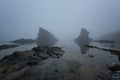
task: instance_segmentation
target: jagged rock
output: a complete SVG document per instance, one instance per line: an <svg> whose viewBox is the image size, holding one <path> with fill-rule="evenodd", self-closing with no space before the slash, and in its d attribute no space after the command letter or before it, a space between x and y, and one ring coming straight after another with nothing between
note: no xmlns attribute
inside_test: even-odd
<svg viewBox="0 0 120 80"><path fill-rule="evenodd" d="M46 58L50 56L51 57L55 57L53 58L57 57L58 57L58 58L62 56L64 52L62 49L62 48L57 47L53 47L43 46L38 46L40 47L36 47L31 50L33 50L37 52L38 54L37 55L42 58L42 57ZM39 54L39 52L40 52L40 53Z"/></svg>
<svg viewBox="0 0 120 80"><path fill-rule="evenodd" d="M0 51L1 50L12 48L18 47L20 45L8 45L4 44L6 45L1 45L0 47Z"/></svg>
<svg viewBox="0 0 120 80"><path fill-rule="evenodd" d="M28 69L29 67L29 71L31 71L32 76L33 74L37 74L38 73L34 73L34 72L30 70L33 70L34 65L35 67L40 66L41 62L41 61L45 60L49 58L59 58L64 54L64 50L61 49L63 48L56 47L40 46L38 47L36 47L31 50L26 51L22 51L20 52L18 51L13 53L13 54L6 56L0 60L0 80L23 80L26 75L29 76L28 78L30 77L28 73L24 74L27 68ZM36 78L35 75L34 75L34 79ZM23 74L24 76L24 77L22 76ZM27 80L29 79L24 79Z"/></svg>
<svg viewBox="0 0 120 80"><path fill-rule="evenodd" d="M31 50L33 50L37 52L41 52L48 51L50 47L48 46L37 46L39 47L35 47Z"/></svg>
<svg viewBox="0 0 120 80"><path fill-rule="evenodd" d="M42 28L39 28L39 32L37 37L38 38L34 40L32 39L23 39L25 38L21 39L20 39L12 41L11 42L19 44L26 44L37 43L38 46L53 46L58 40L53 34L46 30Z"/></svg>
<svg viewBox="0 0 120 80"><path fill-rule="evenodd" d="M80 34L75 40L76 44L77 43L81 50L81 53L85 54L85 53L90 49L84 46L86 45L90 45L88 44L93 40L89 38L89 33L86 29L82 28Z"/></svg>
<svg viewBox="0 0 120 80"><path fill-rule="evenodd" d="M51 46L55 44L58 40L55 36L46 30L42 28L39 28L39 31L38 36L36 40L36 41L39 47L40 46Z"/></svg>
<svg viewBox="0 0 120 80"><path fill-rule="evenodd" d="M80 34L75 40L77 43L81 44L85 44L90 43L91 39L89 37L89 33L86 29L82 28Z"/></svg>

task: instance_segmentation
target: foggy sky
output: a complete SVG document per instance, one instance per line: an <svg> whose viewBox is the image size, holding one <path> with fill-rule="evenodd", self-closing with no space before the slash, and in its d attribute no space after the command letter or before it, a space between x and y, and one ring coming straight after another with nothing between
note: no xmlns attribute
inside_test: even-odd
<svg viewBox="0 0 120 80"><path fill-rule="evenodd" d="M0 0L0 41L4 41L13 40L20 38L36 38L37 36L38 31L39 27L42 27L46 29L52 33L59 39L63 40L64 39L73 39L80 34L80 30L81 28L85 28L89 30L87 31L90 31L90 36L93 38L97 38L104 34L115 31L120 30L120 0Z"/></svg>

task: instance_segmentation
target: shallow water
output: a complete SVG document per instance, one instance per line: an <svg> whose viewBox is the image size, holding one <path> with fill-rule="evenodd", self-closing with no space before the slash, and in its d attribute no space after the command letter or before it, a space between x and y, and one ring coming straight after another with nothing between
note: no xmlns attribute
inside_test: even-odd
<svg viewBox="0 0 120 80"><path fill-rule="evenodd" d="M16 51L20 51L31 50L32 48L37 46L38 45L34 43L32 44L20 45L20 46L13 48L6 49L2 50L0 50L0 58L2 58L7 55L9 55ZM1 45L6 44L14 44L12 43L1 43Z"/></svg>
<svg viewBox="0 0 120 80"><path fill-rule="evenodd" d="M109 71L106 67L107 64L113 62L119 62L118 57L114 55L111 55L111 53L96 49L85 49L82 47L77 45L75 42L71 41L65 41L61 42L63 41L59 42L55 45L63 46L66 52L63 56L62 59L69 62L77 62L76 65L77 65L81 64L81 66L75 71L79 71L82 75L86 76L84 78L84 80L94 80L97 78L95 77L99 75L104 76L100 73L104 73L105 76ZM91 45L95 45L95 46L103 48L108 48L103 45L99 43L91 43ZM88 54L92 54L95 56L93 57L89 57ZM74 68L75 64L71 63L71 66L72 64L74 69L75 67ZM85 53L84 54L82 53L83 49Z"/></svg>
<svg viewBox="0 0 120 80"><path fill-rule="evenodd" d="M46 73L47 76L53 74L52 72L56 69L63 74L67 76L67 80L74 80L72 79L79 80L95 80L98 76L102 77L100 76L104 77L109 71L106 67L107 64L113 62L119 62L118 57L114 55L111 54L111 53L96 49L89 48L85 48L81 46L80 46L73 41L61 41L57 42L54 46L63 47L64 51L65 49L65 54L63 55L61 59L50 59L43 61L46 64L40 65L48 69L48 71ZM5 57L3 56L11 54L15 51L18 51L31 50L32 48L37 46L38 45L34 43L34 44L21 45L21 46L14 48L3 50L0 51L0 58ZM94 42L89 44L92 45L102 48L110 48L106 46L103 46L105 45L98 43ZM88 54L92 54L95 56L93 57L89 57ZM84 54L82 53L84 50ZM102 80L102 79L103 78L99 79ZM48 73L50 74L47 74Z"/></svg>

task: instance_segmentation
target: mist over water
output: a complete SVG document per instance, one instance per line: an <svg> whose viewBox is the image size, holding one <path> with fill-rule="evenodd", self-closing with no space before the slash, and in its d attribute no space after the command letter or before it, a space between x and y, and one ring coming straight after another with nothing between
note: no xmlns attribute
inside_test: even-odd
<svg viewBox="0 0 120 80"><path fill-rule="evenodd" d="M89 32L90 30L90 36L95 39L100 37L102 35L108 33L114 32L118 30L120 30L120 22L119 24L120 18L120 1L118 0L72 0L0 0L0 41L9 41L14 40L20 38L33 38L33 39L37 38L38 30L39 32L39 27L41 27L49 31L55 35L59 40L72 40L76 38L79 35L81 27L82 28L86 28Z"/></svg>
<svg viewBox="0 0 120 80"><path fill-rule="evenodd" d="M109 73L112 72L112 68L115 69L114 66L119 69L116 71L120 71L120 36L119 38L120 32L120 0L0 0L0 80L14 80L18 79L21 80L25 79L26 80L54 80L52 79L59 80L100 80L104 80L108 77L111 77ZM113 64L116 63L117 65Z"/></svg>

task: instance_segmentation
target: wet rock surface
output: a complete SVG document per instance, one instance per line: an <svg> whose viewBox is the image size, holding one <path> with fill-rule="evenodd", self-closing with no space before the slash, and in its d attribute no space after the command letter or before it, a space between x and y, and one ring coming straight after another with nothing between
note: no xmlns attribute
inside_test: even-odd
<svg viewBox="0 0 120 80"><path fill-rule="evenodd" d="M107 51L114 55L118 56L118 57L120 61L120 51L112 49L99 48L99 47L91 45L85 45L85 47L91 48L95 48L100 50Z"/></svg>
<svg viewBox="0 0 120 80"><path fill-rule="evenodd" d="M112 55L116 55L118 58L120 62L120 51L111 49L107 49L101 48L91 45L85 45L85 47L94 48L101 50L110 52ZM120 64L116 63L111 63L106 65L109 70L113 72L116 71L120 71Z"/></svg>
<svg viewBox="0 0 120 80"><path fill-rule="evenodd" d="M56 58L56 59L61 57L64 53L64 49L63 51L62 48L58 47L54 47L42 46L38 46L40 47L36 47L32 49L33 50L18 52L20 51L16 52L15 52L11 55L6 56L2 59L0 61L0 80L41 80L37 77L40 77L41 69L42 68L39 68L41 66L41 62L49 58ZM37 72L37 68L38 66L38 71ZM26 77L27 75L27 79Z"/></svg>
<svg viewBox="0 0 120 80"><path fill-rule="evenodd" d="M114 63L109 63L111 64L107 64L107 68L111 71L113 72L116 71L120 71L120 64Z"/></svg>
<svg viewBox="0 0 120 80"><path fill-rule="evenodd" d="M0 50L2 50L12 48L18 47L20 45L10 45L6 44L4 45L0 45Z"/></svg>

